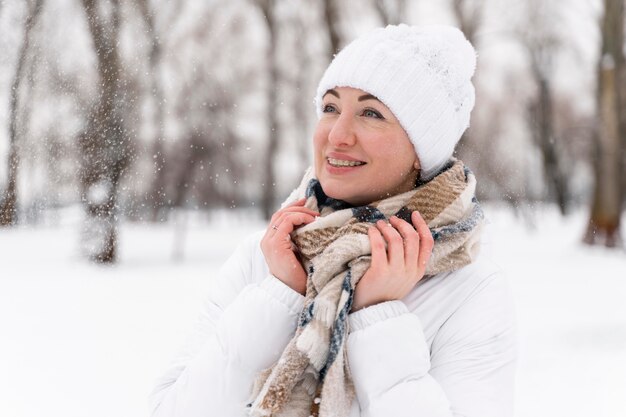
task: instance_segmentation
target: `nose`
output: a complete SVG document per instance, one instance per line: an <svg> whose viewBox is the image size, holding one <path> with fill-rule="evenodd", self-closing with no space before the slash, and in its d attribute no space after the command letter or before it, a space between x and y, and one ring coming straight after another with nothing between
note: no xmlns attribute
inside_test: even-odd
<svg viewBox="0 0 626 417"><path fill-rule="evenodd" d="M337 147L346 147L353 146L356 142L356 136L353 124L353 120L347 112L343 112L335 121L328 135L328 139L329 143Z"/></svg>

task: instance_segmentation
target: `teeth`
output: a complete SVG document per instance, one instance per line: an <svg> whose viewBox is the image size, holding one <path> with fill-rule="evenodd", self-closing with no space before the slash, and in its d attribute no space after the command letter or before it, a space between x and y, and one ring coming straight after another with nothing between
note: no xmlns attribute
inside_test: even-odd
<svg viewBox="0 0 626 417"><path fill-rule="evenodd" d="M364 164L364 162L354 161L341 160L332 158L328 158L329 165L341 167L346 167L359 166Z"/></svg>

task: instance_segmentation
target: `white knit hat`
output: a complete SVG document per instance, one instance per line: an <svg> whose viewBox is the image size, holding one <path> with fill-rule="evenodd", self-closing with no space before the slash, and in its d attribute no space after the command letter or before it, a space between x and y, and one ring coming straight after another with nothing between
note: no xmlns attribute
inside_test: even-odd
<svg viewBox="0 0 626 417"><path fill-rule="evenodd" d="M415 147L421 166L421 179L430 179L440 171L452 155L456 144L469 124L470 114L475 102L475 92L471 80L476 64L476 51L458 28L447 26L409 26L402 24L376 29L350 43L337 54L325 72L318 86L315 101L318 117L322 115L322 98L328 90L337 87L348 87L357 88L375 96L390 109L397 118Z"/></svg>

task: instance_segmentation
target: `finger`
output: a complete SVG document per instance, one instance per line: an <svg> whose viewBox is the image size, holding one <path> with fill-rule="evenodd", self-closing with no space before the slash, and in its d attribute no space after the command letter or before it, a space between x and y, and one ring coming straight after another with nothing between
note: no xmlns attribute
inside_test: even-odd
<svg viewBox="0 0 626 417"><path fill-rule="evenodd" d="M374 226L370 226L368 229L368 236L370 241L371 249L371 265L377 267L380 265L386 265L388 262L386 250L385 246L385 242L379 230Z"/></svg>
<svg viewBox="0 0 626 417"><path fill-rule="evenodd" d="M420 243L418 259L418 267L425 269L425 268L432 253L434 242L432 235L428 226L418 211L414 211L412 214L412 221L420 237Z"/></svg>
<svg viewBox="0 0 626 417"><path fill-rule="evenodd" d="M310 223L315 220L315 216L310 215L305 213L289 213L281 217L281 223L277 226L276 235L281 236L288 236L296 227L301 225Z"/></svg>
<svg viewBox="0 0 626 417"><path fill-rule="evenodd" d="M284 221L284 217L290 213L302 213L317 217L320 213L310 209L303 207L289 207L291 208L284 209L277 212L273 215L269 225L272 229L276 230L277 227Z"/></svg>
<svg viewBox="0 0 626 417"><path fill-rule="evenodd" d="M399 265L400 263L404 263L404 250L402 237L396 229L392 225L380 220L375 224L387 243L387 251L389 263L392 265Z"/></svg>
<svg viewBox="0 0 626 417"><path fill-rule="evenodd" d="M274 219L271 225L274 230L279 227L282 222L284 222L286 217L290 215L295 213L299 213L309 215L317 218L320 214L319 213L309 209L301 207L297 208L293 208L288 211L281 211L279 216Z"/></svg>
<svg viewBox="0 0 626 417"><path fill-rule="evenodd" d="M283 211L289 208L296 207L303 207L306 201L306 198L302 198L300 199L295 201L289 204L283 208L279 210L274 213L270 220L270 223L274 224L276 219L281 215Z"/></svg>
<svg viewBox="0 0 626 417"><path fill-rule="evenodd" d="M297 206L295 207L291 207L281 210L281 214L293 212L299 212L306 213L319 216L321 214L317 211L313 210L306 207Z"/></svg>
<svg viewBox="0 0 626 417"><path fill-rule="evenodd" d="M307 213L311 215L318 216L321 214L314 210L305 207L299 206L293 206L291 207L287 207L278 211L272 216L271 223L274 224L278 224L280 221L280 217L287 213L294 212L298 212Z"/></svg>
<svg viewBox="0 0 626 417"><path fill-rule="evenodd" d="M308 198L304 197L291 203L284 207L285 208L297 206L303 206Z"/></svg>
<svg viewBox="0 0 626 417"><path fill-rule="evenodd" d="M420 245L420 240L419 235L413 225L393 215L390 219L390 223L398 230L403 239L404 249L404 260L406 265L413 266L417 266L418 252Z"/></svg>
<svg viewBox="0 0 626 417"><path fill-rule="evenodd" d="M266 234L267 235L271 237L272 236L278 231L278 225L281 223L277 222L271 222L268 227Z"/></svg>

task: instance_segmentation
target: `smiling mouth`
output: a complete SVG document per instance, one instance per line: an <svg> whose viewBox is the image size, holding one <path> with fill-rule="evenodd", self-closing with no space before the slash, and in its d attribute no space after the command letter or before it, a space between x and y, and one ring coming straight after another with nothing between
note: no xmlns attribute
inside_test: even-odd
<svg viewBox="0 0 626 417"><path fill-rule="evenodd" d="M352 167L364 165L366 164L365 162L357 161L353 161L343 160L331 158L327 158L328 163L332 166L335 167Z"/></svg>

